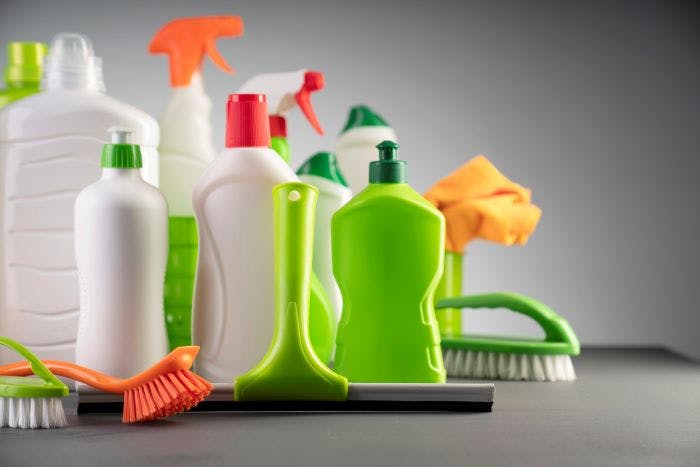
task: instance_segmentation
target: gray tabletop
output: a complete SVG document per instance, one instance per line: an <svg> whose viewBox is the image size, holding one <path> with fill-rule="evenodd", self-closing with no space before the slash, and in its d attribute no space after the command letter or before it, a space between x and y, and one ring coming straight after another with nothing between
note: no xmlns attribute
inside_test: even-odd
<svg viewBox="0 0 700 467"><path fill-rule="evenodd" d="M474 414L407 414L403 413L353 414L188 413L155 423L131 426L122 425L118 416L104 415L76 416L74 395L65 404L71 426L56 430L22 430L0 429L0 467L48 465L57 466L236 465L240 466L271 465L278 467L307 466L367 466L371 465L424 466L452 465L467 466L631 465L700 465L700 366L663 350L624 350L586 349L574 362L579 378L575 383L519 383L497 382L494 412Z"/></svg>

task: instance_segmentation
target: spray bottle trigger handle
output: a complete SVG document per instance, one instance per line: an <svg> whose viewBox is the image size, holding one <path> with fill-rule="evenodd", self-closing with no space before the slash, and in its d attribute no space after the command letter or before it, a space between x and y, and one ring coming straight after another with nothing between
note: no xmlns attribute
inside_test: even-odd
<svg viewBox="0 0 700 467"><path fill-rule="evenodd" d="M216 65L224 71L230 73L234 73L235 71L225 60L216 47L215 38L211 38L206 42L205 49L207 54Z"/></svg>
<svg viewBox="0 0 700 467"><path fill-rule="evenodd" d="M295 95L295 99L298 105L312 126L321 136L324 132L316 115L310 98L311 97L311 93L322 89L325 85L324 76L321 72L313 71L307 71L304 76L304 82L300 90Z"/></svg>

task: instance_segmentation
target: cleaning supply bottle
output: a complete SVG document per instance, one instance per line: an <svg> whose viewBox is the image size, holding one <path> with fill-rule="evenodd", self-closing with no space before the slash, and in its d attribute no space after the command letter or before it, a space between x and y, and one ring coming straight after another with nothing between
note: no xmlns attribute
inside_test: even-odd
<svg viewBox="0 0 700 467"><path fill-rule="evenodd" d="M433 308L433 294L442 274L445 224L443 215L405 182L405 163L397 158L397 144L388 140L378 144L379 160L371 162L369 170L369 185L334 215L332 225L333 270L343 295L343 312L336 339L335 370L353 382L437 383L446 381L440 346L440 335Z"/></svg>
<svg viewBox="0 0 700 467"><path fill-rule="evenodd" d="M342 296L333 275L332 264L331 235L331 220L333 215L352 198L352 194L343 176L338 167L335 155L329 152L318 152L311 157L296 171L300 180L317 188L319 192L315 220L313 254L313 271L319 279L328 296L334 311L336 324L340 319L342 308ZM335 328L332 335L335 336Z"/></svg>
<svg viewBox="0 0 700 467"><path fill-rule="evenodd" d="M358 193L367 186L367 167L376 157L376 145L385 140L398 141L395 132L382 117L364 105L358 105L351 108L345 125L337 141L336 148L336 153L339 165L353 193Z"/></svg>
<svg viewBox="0 0 700 467"><path fill-rule="evenodd" d="M101 178L81 191L75 202L75 252L80 281L80 312L75 359L77 364L122 378L139 373L157 362L167 354L168 347L163 310L162 294L168 245L167 204L162 192L142 180L139 170L142 166L142 155L139 146L129 142L129 130L114 127L111 132L111 143L104 145L101 158L102 174Z"/></svg>
<svg viewBox="0 0 700 467"><path fill-rule="evenodd" d="M39 86L41 77L42 63L47 51L46 44L38 42L10 42L7 47L8 59L5 69L5 82L8 88L0 90L0 109L16 100L39 92Z"/></svg>
<svg viewBox="0 0 700 467"><path fill-rule="evenodd" d="M323 135L323 130L317 117L311 101L311 93L323 89L325 83L323 74L320 72L303 69L295 72L271 73L254 76L240 87L239 93L261 93L266 94L270 116L271 146L286 162L290 162L290 148L287 140L286 113L298 106L314 129L319 135Z"/></svg>
<svg viewBox="0 0 700 467"><path fill-rule="evenodd" d="M193 343L201 347L196 370L201 376L214 382L230 382L232 377L250 369L260 361L272 339L274 324L274 234L272 190L277 184L299 180L291 169L270 146L270 135L266 99L263 94L231 94L227 105L226 147L206 169L194 188L193 203L199 236L199 249L193 305Z"/></svg>
<svg viewBox="0 0 700 467"><path fill-rule="evenodd" d="M168 202L169 214L169 256L165 282L164 303L170 348L191 344L191 311L197 253L197 230L192 207L192 190L205 168L216 156L211 137L212 131L210 121L211 101L204 90L201 72L201 64L205 55L209 56L219 68L226 72L234 72L215 49L215 40L220 37L240 37L243 33L243 22L240 17L227 15L175 19L164 26L156 33L149 45L149 52L168 54L172 92L159 121L161 133L159 149L160 159L160 187Z"/></svg>
<svg viewBox="0 0 700 467"><path fill-rule="evenodd" d="M100 59L94 55L90 41L83 35L63 32L54 38L45 62L40 93L21 99L0 111L0 230L0 321L0 329L24 343L42 358L73 361L79 311L79 290L74 249L74 203L79 191L100 177L100 152L109 128L116 125L133 129L133 142L140 145L143 164L141 171L144 180L157 187L158 182L158 126L155 120L140 110L105 95Z"/></svg>
<svg viewBox="0 0 700 467"><path fill-rule="evenodd" d="M323 130L315 113L311 100L311 93L323 89L325 82L322 72L303 69L295 72L267 73L255 76L241 86L239 93L258 93L266 95L270 112L269 120L271 135L271 148L275 150L285 162L289 163L291 156L290 148L287 138L286 113L298 106L317 133L323 135ZM311 277L311 284L309 322L309 330L312 346L322 361L329 363L333 352L336 321L331 300L328 293L314 271Z"/></svg>

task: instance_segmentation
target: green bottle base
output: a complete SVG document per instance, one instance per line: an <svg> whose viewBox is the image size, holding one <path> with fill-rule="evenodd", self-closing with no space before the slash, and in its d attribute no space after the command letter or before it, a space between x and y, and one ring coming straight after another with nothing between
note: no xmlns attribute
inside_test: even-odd
<svg viewBox="0 0 700 467"><path fill-rule="evenodd" d="M166 327L171 350L179 346L191 346L192 338L191 334L193 289L196 271L198 239L195 217L184 217L174 216L169 218L169 251L164 290L164 306Z"/></svg>

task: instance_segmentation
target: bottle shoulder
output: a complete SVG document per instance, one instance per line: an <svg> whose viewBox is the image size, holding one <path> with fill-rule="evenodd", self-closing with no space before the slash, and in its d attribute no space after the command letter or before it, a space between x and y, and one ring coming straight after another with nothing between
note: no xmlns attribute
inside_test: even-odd
<svg viewBox="0 0 700 467"><path fill-rule="evenodd" d="M277 184L292 181L298 181L298 178L291 168L270 148L225 148L206 168L195 188L195 192L202 192L212 185L231 184L265 184L273 186Z"/></svg>
<svg viewBox="0 0 700 467"><path fill-rule="evenodd" d="M381 184L370 184L347 203L338 213L339 216L363 212L381 215L382 212L390 212L400 207L414 211L416 216L422 216L433 217L444 223L444 218L440 212L422 196L407 184L403 183L385 183Z"/></svg>
<svg viewBox="0 0 700 467"><path fill-rule="evenodd" d="M133 132L133 141L138 144L157 147L159 134L157 122L149 115L137 108L99 92L92 92L61 90L52 90L25 97L0 111L0 142L7 142L75 135L91 136L103 140L107 139L106 130L110 126L121 125L129 127Z"/></svg>
<svg viewBox="0 0 700 467"><path fill-rule="evenodd" d="M121 209L129 208L140 209L161 209L167 212L167 203L164 196L160 190L145 182L141 177L136 178L102 178L84 188L79 194L76 200L76 209L83 207L105 208L114 207Z"/></svg>

